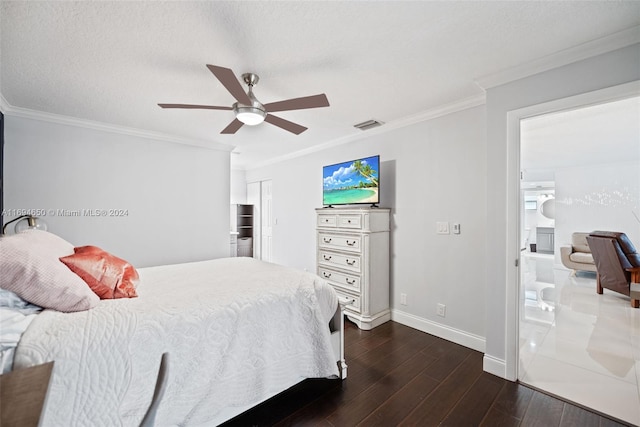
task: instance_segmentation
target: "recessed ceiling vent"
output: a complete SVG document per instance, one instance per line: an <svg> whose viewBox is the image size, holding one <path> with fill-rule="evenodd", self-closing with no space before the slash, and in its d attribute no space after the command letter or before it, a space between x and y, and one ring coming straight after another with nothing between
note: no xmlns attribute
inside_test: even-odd
<svg viewBox="0 0 640 427"><path fill-rule="evenodd" d="M376 127L380 126L385 123L383 122L372 119L355 125L353 126L363 131L366 130Z"/></svg>

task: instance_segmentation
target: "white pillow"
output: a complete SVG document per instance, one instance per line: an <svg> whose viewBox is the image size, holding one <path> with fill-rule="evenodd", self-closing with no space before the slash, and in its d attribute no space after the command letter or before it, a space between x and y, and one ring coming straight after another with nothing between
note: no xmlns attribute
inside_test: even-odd
<svg viewBox="0 0 640 427"><path fill-rule="evenodd" d="M97 296L82 279L66 267L58 258L74 254L73 245L54 234L38 230L30 230L18 234L0 237L0 288L14 292L23 299L31 303L42 307L64 312L71 312L87 310L96 306L99 300Z"/></svg>

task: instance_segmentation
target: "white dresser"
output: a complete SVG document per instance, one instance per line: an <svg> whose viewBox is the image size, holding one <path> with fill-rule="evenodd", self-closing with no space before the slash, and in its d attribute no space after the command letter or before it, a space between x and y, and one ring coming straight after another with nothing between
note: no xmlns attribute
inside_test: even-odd
<svg viewBox="0 0 640 427"><path fill-rule="evenodd" d="M389 217L390 209L378 208L317 208L317 274L324 278L335 288L339 295L353 299L354 303L346 307L345 314L362 329L368 330L390 320L389 297Z"/></svg>

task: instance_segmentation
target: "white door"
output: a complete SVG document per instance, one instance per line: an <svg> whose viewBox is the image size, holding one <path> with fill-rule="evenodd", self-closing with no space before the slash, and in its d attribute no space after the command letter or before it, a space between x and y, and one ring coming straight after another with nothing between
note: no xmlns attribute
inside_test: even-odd
<svg viewBox="0 0 640 427"><path fill-rule="evenodd" d="M261 221L261 251L262 259L269 262L272 262L272 226L273 222L272 207L272 182L270 179L265 181L261 181Z"/></svg>
<svg viewBox="0 0 640 427"><path fill-rule="evenodd" d="M261 250L261 183L259 182L247 183L247 204L254 205L253 217L254 221L253 226L253 258L262 259Z"/></svg>

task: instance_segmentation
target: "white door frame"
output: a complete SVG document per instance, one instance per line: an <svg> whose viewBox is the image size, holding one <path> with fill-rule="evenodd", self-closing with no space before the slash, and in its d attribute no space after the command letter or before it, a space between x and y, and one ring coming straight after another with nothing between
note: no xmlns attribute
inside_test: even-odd
<svg viewBox="0 0 640 427"><path fill-rule="evenodd" d="M273 258L273 245L272 241L273 235L273 199L272 194L273 187L271 179L260 181L261 189L261 251L262 259L266 261L271 262ZM268 203L264 204L267 199Z"/></svg>
<svg viewBox="0 0 640 427"><path fill-rule="evenodd" d="M253 258L262 259L261 248L261 186L259 181L255 182L247 183L247 204L254 205L253 218Z"/></svg>
<svg viewBox="0 0 640 427"><path fill-rule="evenodd" d="M531 106L507 112L507 219L506 242L507 265L515 266L516 262L520 265L520 127L520 123L522 119L554 112L574 109L628 98L640 95L640 81L632 82L574 96ZM518 379L519 337L519 299L520 277L519 268L507 268L506 277L505 373L507 379L514 381Z"/></svg>

